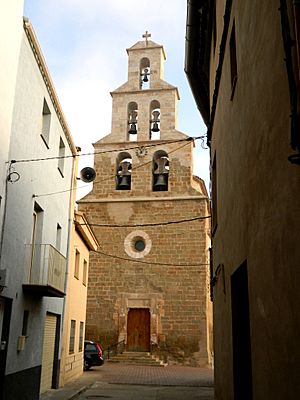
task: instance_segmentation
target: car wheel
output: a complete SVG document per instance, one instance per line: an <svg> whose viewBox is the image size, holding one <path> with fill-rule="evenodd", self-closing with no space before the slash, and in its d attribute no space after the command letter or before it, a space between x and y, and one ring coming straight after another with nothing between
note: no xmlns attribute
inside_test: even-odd
<svg viewBox="0 0 300 400"><path fill-rule="evenodd" d="M84 370L86 371L90 369L91 367L90 363L88 361L84 360Z"/></svg>

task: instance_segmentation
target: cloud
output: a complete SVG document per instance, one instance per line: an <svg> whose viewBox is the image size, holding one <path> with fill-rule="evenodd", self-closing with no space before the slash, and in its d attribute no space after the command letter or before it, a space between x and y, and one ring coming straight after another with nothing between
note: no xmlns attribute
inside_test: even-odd
<svg viewBox="0 0 300 400"><path fill-rule="evenodd" d="M153 41L163 44L167 54L167 61L165 65L165 79L172 84L178 86L182 99L179 104L179 129L191 135L197 136L204 133L205 129L191 94L183 69L186 13L186 2L179 0L165 1L155 0L25 0L25 14L32 21L44 54L68 123L76 144L81 146L84 151L91 151L91 144L110 132L111 126L111 97L109 93L127 81L127 56L126 49L142 39L142 34L147 30L151 32ZM208 152L196 150L195 169L197 175L208 177Z"/></svg>

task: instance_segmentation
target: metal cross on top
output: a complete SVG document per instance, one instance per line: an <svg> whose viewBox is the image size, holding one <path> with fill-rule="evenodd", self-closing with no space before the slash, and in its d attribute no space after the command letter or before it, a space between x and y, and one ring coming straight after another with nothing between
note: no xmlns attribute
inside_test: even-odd
<svg viewBox="0 0 300 400"><path fill-rule="evenodd" d="M146 31L145 34L142 35L143 38L145 38L146 45L148 45L148 38L151 37L151 34Z"/></svg>

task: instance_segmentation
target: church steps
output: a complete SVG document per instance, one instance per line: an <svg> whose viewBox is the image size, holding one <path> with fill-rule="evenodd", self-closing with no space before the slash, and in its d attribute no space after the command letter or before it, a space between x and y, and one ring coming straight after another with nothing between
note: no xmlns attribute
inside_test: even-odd
<svg viewBox="0 0 300 400"><path fill-rule="evenodd" d="M153 355L152 355L148 352L124 352L124 353L114 356L107 360L107 362L114 363L121 363L134 365L155 366L162 367L166 365L165 363Z"/></svg>

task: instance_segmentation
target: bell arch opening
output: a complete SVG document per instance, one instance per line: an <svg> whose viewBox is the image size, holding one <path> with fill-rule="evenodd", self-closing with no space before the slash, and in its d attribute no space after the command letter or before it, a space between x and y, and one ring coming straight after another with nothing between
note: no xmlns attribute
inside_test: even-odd
<svg viewBox="0 0 300 400"><path fill-rule="evenodd" d="M131 188L131 179L132 163L132 159L131 155L127 152L122 152L117 156L116 163L116 190L130 190Z"/></svg>
<svg viewBox="0 0 300 400"><path fill-rule="evenodd" d="M140 89L144 90L150 88L150 60L147 58L142 58L140 62Z"/></svg>
<svg viewBox="0 0 300 400"><path fill-rule="evenodd" d="M158 150L158 151L154 153L152 163L153 166L152 171L152 190L155 191L168 191L169 173L169 159L168 154L164 151L162 150Z"/></svg>
<svg viewBox="0 0 300 400"><path fill-rule="evenodd" d="M131 141L135 141L137 140L138 130L138 104L135 102L130 102L128 105L128 123L127 140Z"/></svg>
<svg viewBox="0 0 300 400"><path fill-rule="evenodd" d="M155 100L152 100L150 104L150 111L149 132L149 136L150 140L159 140L160 138L160 114L161 116L160 109L160 105L159 101Z"/></svg>

